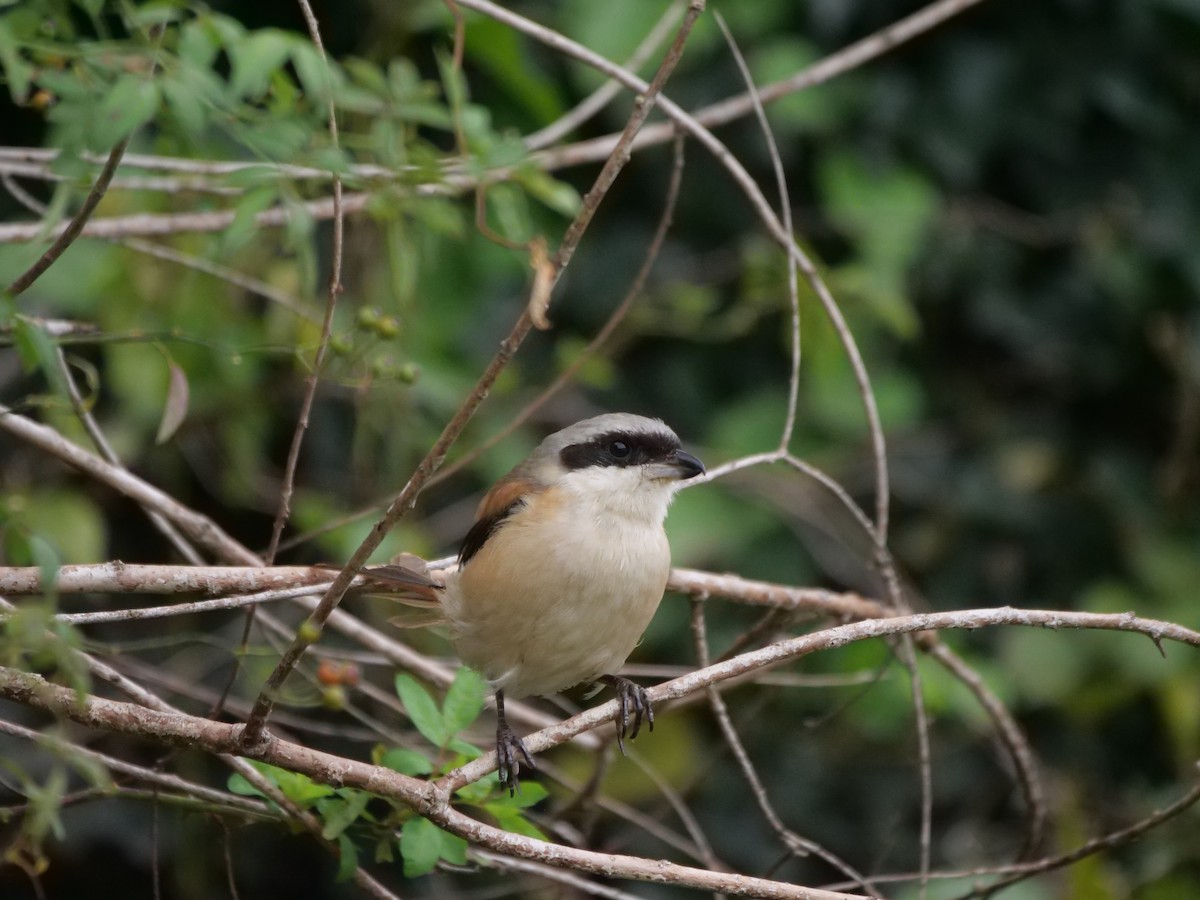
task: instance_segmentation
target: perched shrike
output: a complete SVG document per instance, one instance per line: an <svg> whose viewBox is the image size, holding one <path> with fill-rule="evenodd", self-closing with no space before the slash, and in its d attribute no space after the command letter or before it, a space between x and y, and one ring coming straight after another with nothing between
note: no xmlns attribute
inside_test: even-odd
<svg viewBox="0 0 1200 900"><path fill-rule="evenodd" d="M703 463L682 449L679 438L663 421L617 412L586 419L551 435L486 494L459 553L459 569L449 574L440 595L441 610L461 659L489 679L495 691L497 714L497 755L501 785L515 791L521 762L533 769L533 759L505 719L504 699L556 693L580 683L602 681L615 688L619 704L616 720L618 741L637 735L644 720L653 729L653 714L645 689L616 674L644 633L663 596L670 567L670 551L662 523L680 482L704 473Z"/></svg>

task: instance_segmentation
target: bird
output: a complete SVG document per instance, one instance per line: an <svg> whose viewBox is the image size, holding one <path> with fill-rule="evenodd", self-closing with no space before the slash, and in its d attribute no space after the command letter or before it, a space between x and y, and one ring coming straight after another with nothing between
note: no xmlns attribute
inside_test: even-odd
<svg viewBox="0 0 1200 900"><path fill-rule="evenodd" d="M609 413L582 420L552 434L486 493L458 554L458 568L447 575L437 602L461 661L488 679L495 696L497 766L501 787L516 792L522 765L534 771L534 760L506 720L504 700L553 694L583 683L605 683L615 688L617 741L624 753L624 737L636 738L644 721L653 730L653 712L645 688L617 674L641 638L664 596L671 562L669 544L663 527L670 503L682 482L706 473L700 459L683 450L677 434L661 420L628 413Z"/></svg>

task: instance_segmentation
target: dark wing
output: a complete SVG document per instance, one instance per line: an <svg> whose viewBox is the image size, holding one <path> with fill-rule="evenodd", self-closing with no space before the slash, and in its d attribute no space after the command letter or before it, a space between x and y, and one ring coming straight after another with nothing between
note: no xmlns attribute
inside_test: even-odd
<svg viewBox="0 0 1200 900"><path fill-rule="evenodd" d="M464 565L483 547L487 540L500 526L506 519L525 505L525 496L533 490L533 485L521 479L500 481L484 498L480 505L476 521L465 537L458 557L460 566Z"/></svg>

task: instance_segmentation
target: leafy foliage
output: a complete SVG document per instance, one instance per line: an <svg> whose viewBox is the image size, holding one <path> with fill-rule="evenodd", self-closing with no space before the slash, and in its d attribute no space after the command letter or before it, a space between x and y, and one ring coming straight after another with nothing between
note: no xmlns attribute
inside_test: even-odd
<svg viewBox="0 0 1200 900"><path fill-rule="evenodd" d="M96 216L221 215L216 229L182 224L154 242L80 240L25 294L0 298L0 400L86 445L66 384L71 377L123 463L188 506L208 512L249 546L265 546L305 380L313 371L332 262L325 201L335 172L354 204L330 345L302 456L283 561L343 561L370 525L359 513L391 498L467 393L524 302L528 258L480 236L464 183L489 181L481 204L487 226L512 242L560 234L592 172L547 166L520 137L556 119L599 83L598 75L496 22L467 13L464 67L453 65L451 14L438 2L318 9L330 56L326 63L297 22L294 4L31 2L0 4L4 142L55 151L0 161L36 203L0 192L3 219L41 228L35 241L0 243L0 285L27 269L88 191L103 156L128 137L130 150ZM802 242L831 286L867 361L889 440L893 503L891 542L917 606L1017 605L1139 613L1192 625L1200 565L1198 176L1194 174L1197 13L1189 2L1054 0L1026 8L986 3L864 67L769 105ZM475 495L522 457L548 426L604 408L663 415L710 464L776 447L786 408L789 355L785 265L740 196L697 147L689 145L679 210L652 278L609 344L527 427L431 489L379 553L443 554L465 533ZM1062 801L1055 822L1064 849L1162 806L1193 780L1200 743L1200 686L1195 658L1115 636L1012 632L972 635L955 646L1020 719ZM834 687L738 687L731 695L736 724L783 819L861 867L909 869L918 854L910 688L884 647L859 645L808 659L794 673ZM836 499L790 470L756 468L681 496L668 521L677 564L879 595L869 539ZM449 460L500 432L602 327L640 265L669 180L667 152L640 149L603 207L551 304L552 331L529 338ZM0 557L6 565L173 560L175 552L129 503L0 435ZM403 708L405 740L369 738L371 760L414 777L437 777L479 753L472 734L484 697L478 678L462 672L440 701L413 678L370 665L374 696L338 684L341 710L319 709L320 691L289 683L285 699L309 738L364 757L350 726L388 730ZM73 648L169 670L183 699L206 709L229 677L240 617L73 631L52 618L68 601L52 597L3 621L0 657L88 690ZM958 683L922 668L935 745L935 864L966 869L1019 847L1023 821L998 773L985 719ZM303 894L399 852L407 878L467 862L463 842L410 812L279 770L261 769L291 800L314 812L341 853L334 872L291 852L256 892ZM671 715L637 751L685 796L723 861L744 872L773 868L779 853L701 712ZM802 374L794 450L872 507L871 467L858 385L830 326L802 290ZM757 79L784 78L893 20L892 3L758 3L722 8ZM1140 843L1094 859L1042 891L1057 896L1192 897L1199 886L1193 812ZM79 832L63 798L88 778L39 767L28 748L0 754L31 811L13 853L26 872L38 869ZM627 0L614 4L535 5L525 11L616 60L633 52L664 4ZM702 20L667 93L691 110L742 89L718 30ZM533 781L509 800L490 779L461 790L455 801L516 834L541 835L528 808L548 795ZM691 665L686 611L668 600L634 661ZM734 646L758 618L751 610L711 602L705 609L714 656ZM774 184L761 137L748 117L718 131L762 185ZM630 764L616 762L602 787L614 800L651 807L663 794ZM255 632L232 696L252 698L277 654L272 633ZM572 825L598 846L645 839L586 809ZM565 140L594 137L622 126L629 98L621 98ZM204 852L217 833L182 817L176 846ZM592 757L564 748L553 759L582 784L596 774ZM814 883L831 875L812 858L788 862L784 876ZM199 875L178 896L216 896L225 879ZM124 805L114 813L124 834L151 826ZM433 656L447 652L436 633L404 635ZM338 110L338 145L326 127L330 101Z"/></svg>

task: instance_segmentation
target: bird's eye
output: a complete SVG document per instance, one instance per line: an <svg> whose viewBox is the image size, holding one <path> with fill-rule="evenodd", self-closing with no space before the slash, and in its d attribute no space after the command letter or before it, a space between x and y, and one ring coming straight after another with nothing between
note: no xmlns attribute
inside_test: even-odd
<svg viewBox="0 0 1200 900"><path fill-rule="evenodd" d="M620 440L615 440L610 443L609 450L613 457L620 459L628 457L631 452L631 448L629 444Z"/></svg>

